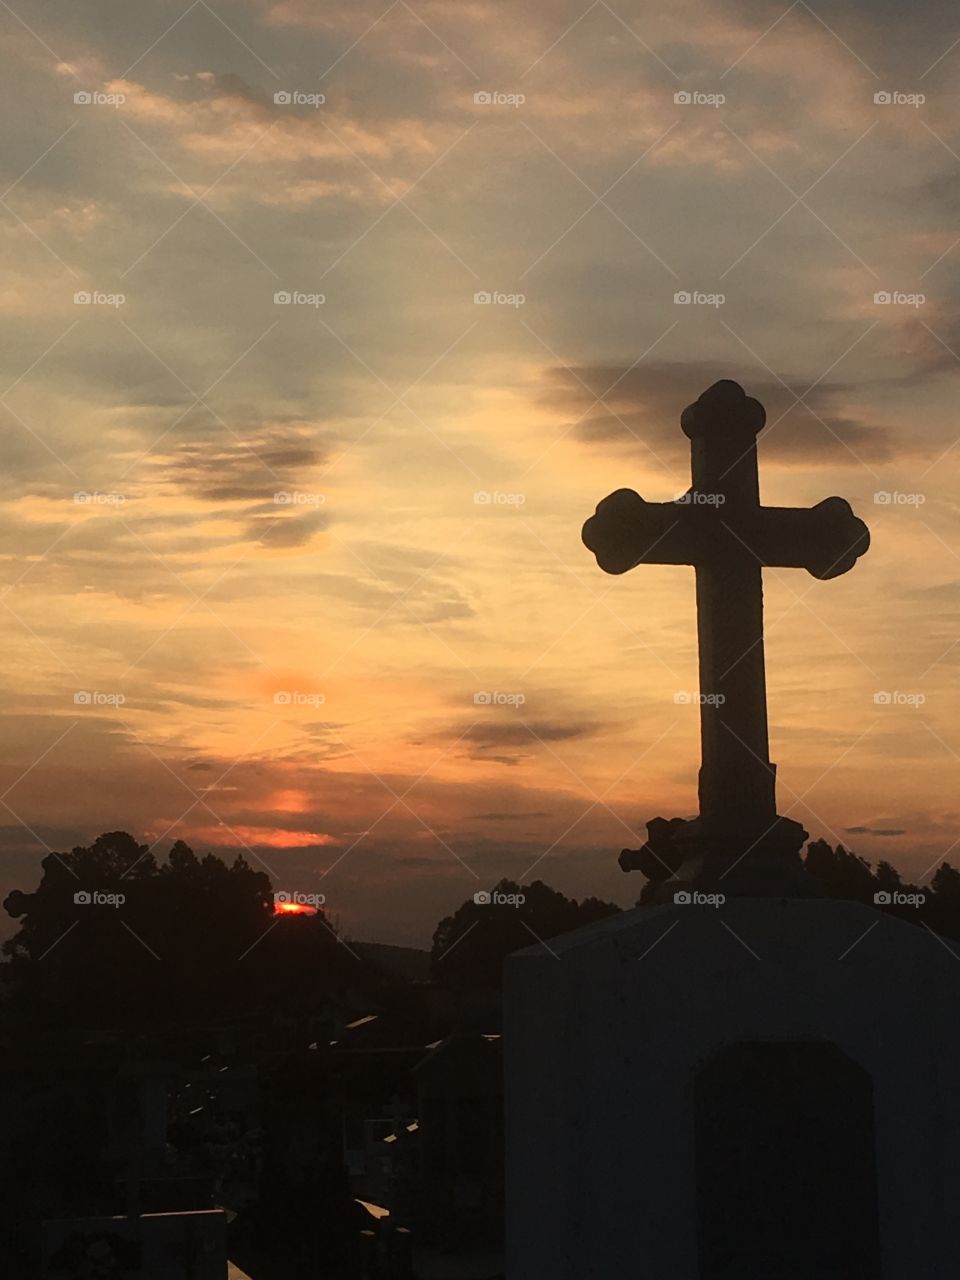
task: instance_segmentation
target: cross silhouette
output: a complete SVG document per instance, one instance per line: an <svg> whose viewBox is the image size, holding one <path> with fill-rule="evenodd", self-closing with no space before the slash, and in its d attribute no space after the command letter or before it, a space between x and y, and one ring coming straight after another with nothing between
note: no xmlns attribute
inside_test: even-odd
<svg viewBox="0 0 960 1280"><path fill-rule="evenodd" d="M690 821L656 818L647 824L649 838L642 850L621 852L623 870L640 869L653 881L670 881L665 894L685 884L719 886L731 893L812 893L805 883L798 852L808 836L799 822L776 815L775 766L769 759L763 636L762 568L803 567L818 579L831 579L849 570L869 546L869 531L843 498L830 497L808 509L765 507L760 504L756 437L766 421L765 409L735 382L722 380L711 387L681 414L681 427L691 442L691 488L675 502L648 503L631 489L619 489L601 501L583 528L582 539L604 571L617 575L641 564L679 564L695 566L696 582L702 760L699 778L700 818Z"/></svg>

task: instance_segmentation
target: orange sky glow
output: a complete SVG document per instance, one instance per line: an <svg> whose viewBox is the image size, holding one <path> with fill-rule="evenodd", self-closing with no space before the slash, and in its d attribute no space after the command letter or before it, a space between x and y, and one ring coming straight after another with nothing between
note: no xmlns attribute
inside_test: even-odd
<svg viewBox="0 0 960 1280"><path fill-rule="evenodd" d="M632 904L643 882L618 871L616 853L642 843L648 818L694 813L699 752L693 573L655 566L608 579L579 542L580 526L602 496L624 485L666 502L690 482L679 412L717 377L736 378L768 408L759 446L763 501L806 506L839 493L872 528L872 549L850 574L827 583L791 569L765 573L768 698L781 810L821 836L922 879L959 854L955 689L960 650L957 381L960 368L955 217L960 128L952 85L960 49L941 60L903 13L897 83L925 93L921 106L876 103L874 94L896 78L866 3L844 9L841 40L800 6L770 30L779 10L760 3L594 6L435 1L419 6L319 6L307 0L233 0L192 8L101 4L102 23L53 0L30 23L0 23L6 62L3 232L0 556L2 862L8 887L33 888L44 855L122 828L166 851L175 838L267 869L276 889L320 894L349 935L424 946L439 918L506 875ZM718 106L681 100L695 91L725 98Z"/></svg>

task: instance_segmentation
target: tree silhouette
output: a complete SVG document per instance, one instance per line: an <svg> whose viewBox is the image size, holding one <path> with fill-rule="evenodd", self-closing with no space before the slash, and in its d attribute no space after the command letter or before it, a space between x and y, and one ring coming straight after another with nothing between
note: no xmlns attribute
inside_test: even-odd
<svg viewBox="0 0 960 1280"><path fill-rule="evenodd" d="M875 871L867 860L849 851L842 844L833 849L823 838L809 843L805 864L827 896L868 903L913 924L925 925L937 933L960 938L960 872L947 862L942 862L929 882L918 885L904 881L899 871L888 862L880 860Z"/></svg>
<svg viewBox="0 0 960 1280"><path fill-rule="evenodd" d="M842 844L833 849L824 839L809 842L805 863L807 869L822 885L830 890L830 896L847 899L869 900L877 889L877 880L867 860L846 850Z"/></svg>
<svg viewBox="0 0 960 1280"><path fill-rule="evenodd" d="M441 920L434 932L431 955L432 972L436 978L459 990L498 990L501 986L503 960L510 952L551 938L620 911L616 905L591 897L580 902L570 899L538 880L526 885L503 879L489 895L477 895L490 900L467 899L453 915Z"/></svg>
<svg viewBox="0 0 960 1280"><path fill-rule="evenodd" d="M52 853L43 859L40 884L34 893L11 892L4 904L9 914L22 921L18 933L3 946L11 962L15 1006L22 1015L45 1020L55 1017L65 1025L112 1026L271 1009L291 1004L305 1012L352 978L356 965L323 915L275 917L271 879L239 856L229 865L210 853L201 859L182 841L175 842L164 864L126 832L111 832L66 853Z"/></svg>

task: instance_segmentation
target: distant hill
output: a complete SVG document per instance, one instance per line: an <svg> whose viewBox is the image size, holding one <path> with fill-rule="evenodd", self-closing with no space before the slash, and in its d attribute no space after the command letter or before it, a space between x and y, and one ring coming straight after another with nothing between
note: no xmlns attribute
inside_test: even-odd
<svg viewBox="0 0 960 1280"><path fill-rule="evenodd" d="M370 942L360 942L351 940L349 944L352 950L364 959L376 965L386 972L409 981L427 980L430 976L430 952L413 948Z"/></svg>

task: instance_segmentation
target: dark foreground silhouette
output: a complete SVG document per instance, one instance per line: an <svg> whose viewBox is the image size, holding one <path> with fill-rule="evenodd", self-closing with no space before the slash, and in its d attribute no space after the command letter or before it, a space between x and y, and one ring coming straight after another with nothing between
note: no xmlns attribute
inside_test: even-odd
<svg viewBox="0 0 960 1280"><path fill-rule="evenodd" d="M485 900L469 899L437 925L430 954L345 940L324 914L276 916L269 879L239 858L230 864L177 843L163 862L125 832L113 832L82 848L45 857L38 887L9 894L5 906L20 923L1 967L5 1157L0 1167L0 1275L38 1276L41 1223L56 1220L227 1207L231 1256L257 1280L397 1280L411 1275L418 1249L466 1249L494 1255L500 1243L503 1187L500 977L504 956L619 911L594 897L578 903L544 884L501 881ZM886 861L875 869L853 852L815 840L805 862L828 896L870 903L951 938L960 938L960 872L944 862L928 884L911 885ZM115 1248L118 1269L88 1273L122 1276L123 1239L109 1243L80 1233L62 1245L63 1278L73 1280ZM390 1207L390 1217L377 1221L358 1199Z"/></svg>

